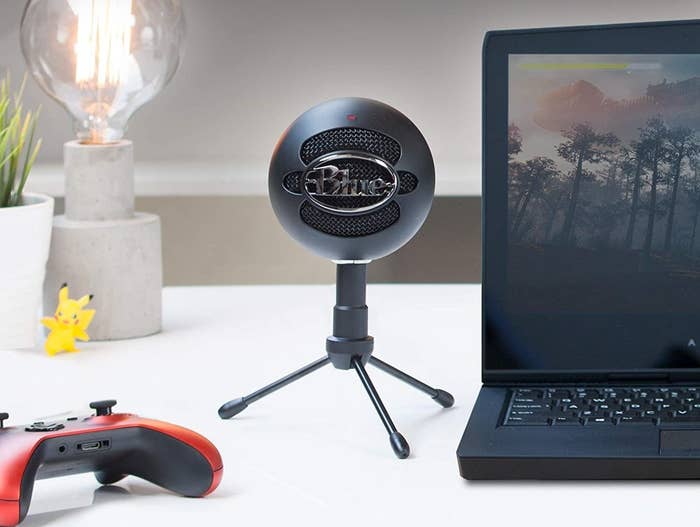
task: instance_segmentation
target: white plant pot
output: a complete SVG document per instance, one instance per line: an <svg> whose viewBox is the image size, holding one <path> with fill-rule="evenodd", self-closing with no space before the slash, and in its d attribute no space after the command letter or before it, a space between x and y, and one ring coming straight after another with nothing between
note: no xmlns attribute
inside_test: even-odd
<svg viewBox="0 0 700 527"><path fill-rule="evenodd" d="M31 348L35 346L38 329L43 285L49 252L54 204L53 198L41 194L24 193L24 205L15 207L0 208L0 239L2 246L0 253L0 350Z"/></svg>

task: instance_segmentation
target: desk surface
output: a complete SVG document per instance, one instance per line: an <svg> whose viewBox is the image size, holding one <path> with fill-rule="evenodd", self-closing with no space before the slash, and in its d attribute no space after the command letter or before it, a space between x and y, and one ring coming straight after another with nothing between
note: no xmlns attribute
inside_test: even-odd
<svg viewBox="0 0 700 527"><path fill-rule="evenodd" d="M382 425L355 373L325 368L255 404L232 421L221 421L215 412L222 402L248 393L324 354L324 340L329 332L334 294L331 286L173 288L164 290L164 332L145 339L83 345L83 353L49 358L39 351L3 351L2 409L11 412L10 424L27 423L38 417L86 408L90 400L118 398L118 409L187 426L206 435L220 448L225 464L224 481L215 494L201 501L177 497L134 477L127 478L115 488L98 488L91 474L37 482L33 502L24 526L117 527L161 522L169 527L191 525L339 525L577 525L604 524L664 525L697 515L698 487L693 483L467 483L458 476L455 451L480 385L479 286L369 286L370 324L377 356L434 385L448 390L457 398L455 407L445 411L423 394L370 367L369 371L398 427L412 445L412 456L403 462L394 457Z"/></svg>

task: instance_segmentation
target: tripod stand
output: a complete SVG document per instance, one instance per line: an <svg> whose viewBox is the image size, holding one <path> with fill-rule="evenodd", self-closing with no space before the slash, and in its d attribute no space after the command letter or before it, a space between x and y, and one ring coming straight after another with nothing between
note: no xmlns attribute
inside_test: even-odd
<svg viewBox="0 0 700 527"><path fill-rule="evenodd" d="M244 410L250 404L284 387L329 364L340 370L355 369L389 435L390 443L397 457L403 459L409 456L410 450L409 444L396 428L365 368L368 363L423 392L445 408L451 407L455 399L446 391L434 388L420 381L373 356L373 337L368 335L368 309L366 305L366 279L367 265L363 263L337 264L336 301L333 320L333 335L326 340L326 356L248 395L225 403L218 412L222 419L229 419Z"/></svg>

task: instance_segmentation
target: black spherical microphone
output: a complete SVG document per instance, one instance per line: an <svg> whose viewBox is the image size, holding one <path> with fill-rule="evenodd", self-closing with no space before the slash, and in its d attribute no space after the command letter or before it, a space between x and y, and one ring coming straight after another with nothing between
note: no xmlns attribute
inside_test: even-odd
<svg viewBox="0 0 700 527"><path fill-rule="evenodd" d="M249 395L225 403L219 410L220 418L227 419L241 412L250 404L328 364L342 370L355 369L389 435L391 445L398 458L407 458L410 452L408 443L397 430L365 368L368 363L431 396L437 403L446 408L453 405L454 399L448 392L431 387L373 356L374 339L368 334L368 309L366 303L366 281L367 263L396 251L415 235L424 222L430 210L434 192L434 166L429 147L419 130L406 116L386 104L363 98L341 98L322 103L301 115L284 133L273 153L269 174L269 190L272 206L281 224L294 239L317 254L337 263L336 301L333 320L333 333L326 341L326 356Z"/></svg>
<svg viewBox="0 0 700 527"><path fill-rule="evenodd" d="M326 102L312 108L300 116L284 133L273 154L269 172L269 190L272 206L281 224L294 239L317 254L335 261L369 261L385 256L397 250L412 238L424 222L431 208L435 185L433 161L429 147L417 127L404 115L392 107L377 101L359 98L342 98Z"/></svg>

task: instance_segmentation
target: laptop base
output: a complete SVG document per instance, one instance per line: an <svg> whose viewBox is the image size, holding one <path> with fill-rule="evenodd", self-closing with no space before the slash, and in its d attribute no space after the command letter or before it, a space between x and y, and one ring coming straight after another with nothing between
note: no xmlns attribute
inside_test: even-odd
<svg viewBox="0 0 700 527"><path fill-rule="evenodd" d="M663 424L658 426L649 424L608 426L602 427L502 426L511 392L511 388L483 386L457 451L460 475L470 480L614 480L683 479L700 479L700 428L696 425Z"/></svg>
<svg viewBox="0 0 700 527"><path fill-rule="evenodd" d="M604 458L592 459L560 458L504 458L496 459L474 458L459 458L460 475L467 480L649 480L656 479L661 480L700 479L700 456L673 459L654 458L642 459L618 459Z"/></svg>

